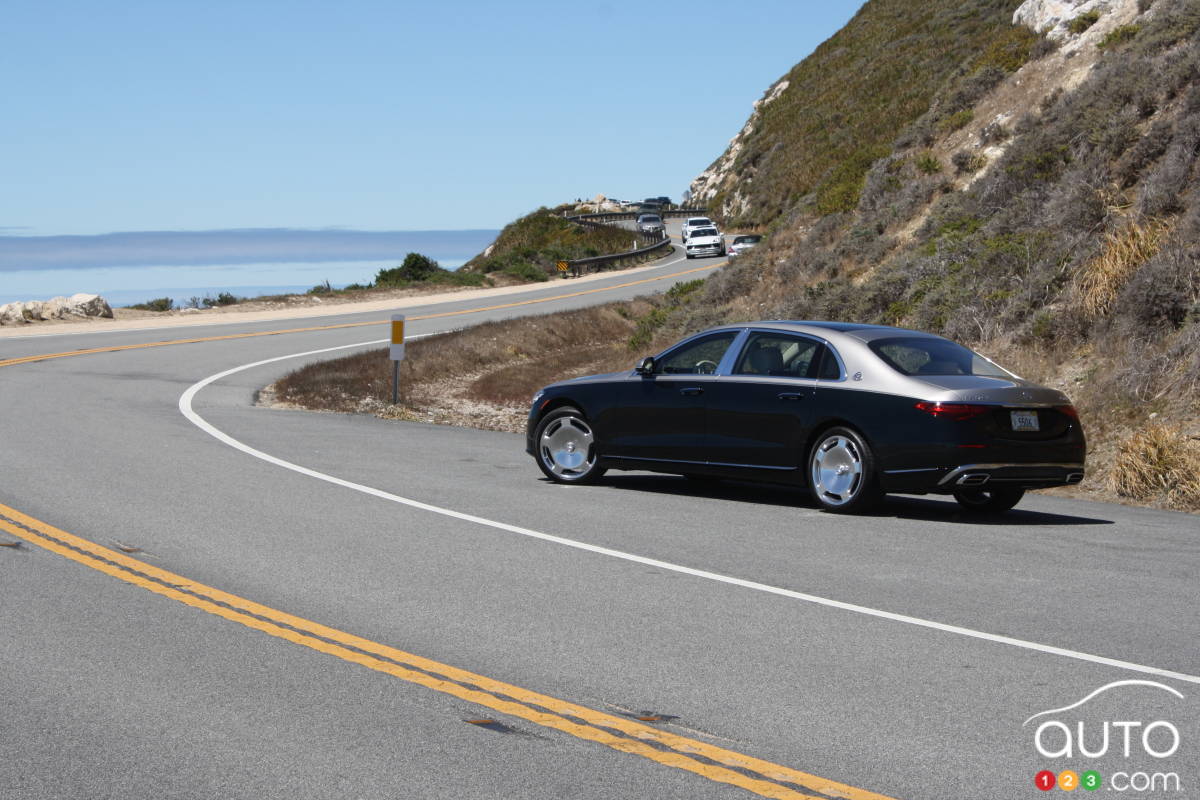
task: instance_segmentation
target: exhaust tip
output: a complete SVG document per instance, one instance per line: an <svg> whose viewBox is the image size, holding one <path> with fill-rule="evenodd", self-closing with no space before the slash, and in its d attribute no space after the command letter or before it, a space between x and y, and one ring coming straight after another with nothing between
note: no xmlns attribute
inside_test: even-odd
<svg viewBox="0 0 1200 800"><path fill-rule="evenodd" d="M1080 472L1076 472L1074 473L1070 473L1067 477L1067 484L1072 485L1080 483L1084 479L1084 474Z"/></svg>
<svg viewBox="0 0 1200 800"><path fill-rule="evenodd" d="M990 475L983 473L967 473L958 478L956 484L960 486L980 486L985 484L990 480Z"/></svg>

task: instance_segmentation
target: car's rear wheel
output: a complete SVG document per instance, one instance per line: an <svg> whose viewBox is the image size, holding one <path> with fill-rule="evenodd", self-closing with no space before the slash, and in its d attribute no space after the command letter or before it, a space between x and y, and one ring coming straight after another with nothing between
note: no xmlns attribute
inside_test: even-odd
<svg viewBox="0 0 1200 800"><path fill-rule="evenodd" d="M1025 492L1024 488L995 488L991 489L977 488L956 490L953 496L963 509L975 513L1001 513L1014 507L1022 498Z"/></svg>
<svg viewBox="0 0 1200 800"><path fill-rule="evenodd" d="M549 412L539 424L535 432L535 450L538 466L548 478L558 483L573 484L591 483L602 477L606 470L597 466L598 459L595 438L591 425L580 411L574 407L564 406Z"/></svg>
<svg viewBox="0 0 1200 800"><path fill-rule="evenodd" d="M834 427L822 433L810 452L808 460L809 487L813 498L825 510L837 513L858 513L868 510L878 502L881 496L878 486L874 457L869 447L860 434L850 428Z"/></svg>

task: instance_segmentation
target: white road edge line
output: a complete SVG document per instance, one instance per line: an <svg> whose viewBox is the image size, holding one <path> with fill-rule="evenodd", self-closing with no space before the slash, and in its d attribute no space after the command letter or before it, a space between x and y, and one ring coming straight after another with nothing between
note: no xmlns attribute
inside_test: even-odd
<svg viewBox="0 0 1200 800"><path fill-rule="evenodd" d="M387 343L388 339L370 341L309 351L267 359L232 368L205 378L189 387L180 397L178 405L180 412L197 427L225 444L266 462L337 486L424 511L560 545L648 566L827 607L1032 651L1200 685L1200 676L1178 672L914 617L826 598L654 559L561 537L429 504L342 479L286 461L248 446L214 427L193 410L192 403L197 394L209 385L233 374L275 362L366 346ZM427 334L408 339L424 338Z"/></svg>

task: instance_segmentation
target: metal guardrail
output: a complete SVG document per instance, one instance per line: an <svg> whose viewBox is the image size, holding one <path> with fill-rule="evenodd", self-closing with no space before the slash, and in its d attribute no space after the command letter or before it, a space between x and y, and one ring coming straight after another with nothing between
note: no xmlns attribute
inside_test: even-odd
<svg viewBox="0 0 1200 800"><path fill-rule="evenodd" d="M706 215L709 211L704 208L679 208L671 210L659 211L606 212L569 216L564 218L573 221L611 221L634 220L643 213L654 213L664 218L674 218L692 216Z"/></svg>
<svg viewBox="0 0 1200 800"><path fill-rule="evenodd" d="M631 230L630 233L648 243L646 246L623 252L567 261L570 272L569 277L578 277L589 271L611 266L618 266L628 260L636 260L648 254L661 249L670 249L672 244L664 229L659 240ZM611 223L626 220L635 220L641 213L655 213L664 218L693 216L707 213L707 209L696 209L687 208L668 211L648 212L606 212L569 216L563 217L569 221L594 228L611 227ZM569 276L565 271L563 277Z"/></svg>

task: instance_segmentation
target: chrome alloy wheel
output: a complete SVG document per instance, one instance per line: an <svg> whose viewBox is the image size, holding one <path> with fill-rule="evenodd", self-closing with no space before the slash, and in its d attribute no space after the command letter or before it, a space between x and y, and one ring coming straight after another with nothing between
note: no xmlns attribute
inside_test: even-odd
<svg viewBox="0 0 1200 800"><path fill-rule="evenodd" d="M813 491L824 505L832 507L842 506L852 501L861 489L864 481L864 456L857 443L844 435L839 434L826 437L813 451L811 461L811 476Z"/></svg>
<svg viewBox="0 0 1200 800"><path fill-rule="evenodd" d="M544 469L556 479L566 482L579 481L589 476L595 468L594 436L590 427L582 418L573 414L567 414L551 420L541 429L538 442L539 457Z"/></svg>

